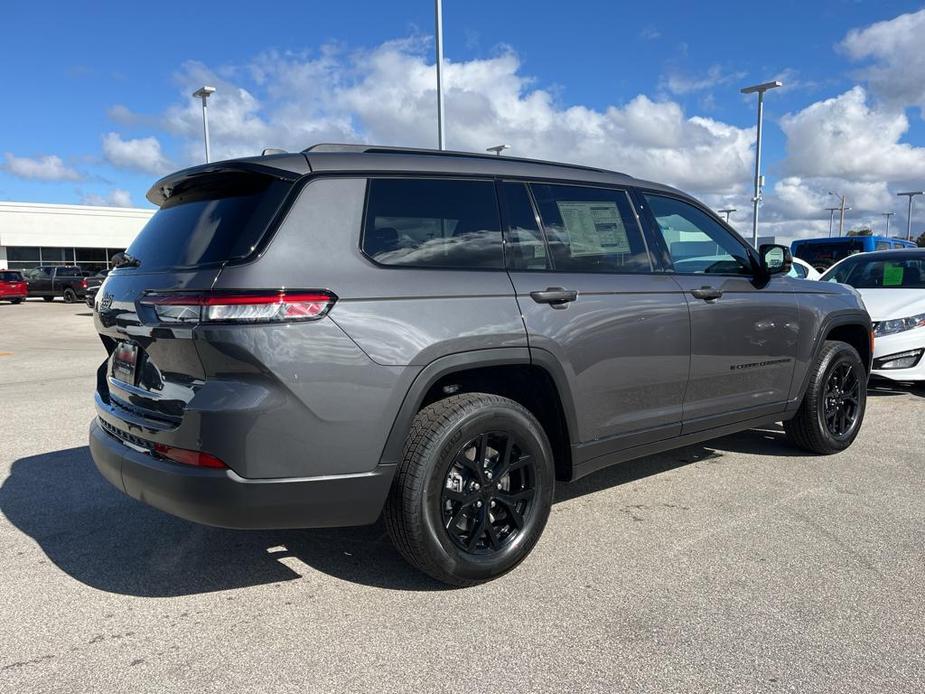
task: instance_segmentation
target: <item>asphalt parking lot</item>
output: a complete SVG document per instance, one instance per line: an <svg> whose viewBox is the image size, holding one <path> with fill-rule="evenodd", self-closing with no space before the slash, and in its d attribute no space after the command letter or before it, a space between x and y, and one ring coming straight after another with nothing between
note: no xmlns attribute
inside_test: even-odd
<svg viewBox="0 0 925 694"><path fill-rule="evenodd" d="M925 389L883 388L871 396L862 435L849 451L829 459L805 456L789 447L779 429L756 430L636 461L559 488L546 533L529 559L514 573L482 587L450 591L408 568L392 548L381 525L350 530L242 532L205 528L162 514L116 492L95 471L86 444L96 367L105 356L86 306L32 301L0 309L0 692L231 691L744 691L922 691L925 670Z"/></svg>

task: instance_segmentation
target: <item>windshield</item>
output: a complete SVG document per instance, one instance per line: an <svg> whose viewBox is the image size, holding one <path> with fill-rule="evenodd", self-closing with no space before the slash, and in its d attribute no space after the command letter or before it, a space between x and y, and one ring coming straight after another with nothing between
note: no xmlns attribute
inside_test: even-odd
<svg viewBox="0 0 925 694"><path fill-rule="evenodd" d="M138 260L141 271L194 267L244 258L254 250L277 212L292 184L267 177L236 173L214 176L170 197L149 221L126 251L128 255Z"/></svg>
<svg viewBox="0 0 925 694"><path fill-rule="evenodd" d="M858 253L864 250L863 242L855 238L821 243L796 243L794 255L814 266L821 265L830 265L854 253Z"/></svg>
<svg viewBox="0 0 925 694"><path fill-rule="evenodd" d="M860 256L846 260L823 275L822 280L844 283L859 289L880 288L925 289L925 255L908 256L897 252L889 252L892 257L886 258L882 255Z"/></svg>

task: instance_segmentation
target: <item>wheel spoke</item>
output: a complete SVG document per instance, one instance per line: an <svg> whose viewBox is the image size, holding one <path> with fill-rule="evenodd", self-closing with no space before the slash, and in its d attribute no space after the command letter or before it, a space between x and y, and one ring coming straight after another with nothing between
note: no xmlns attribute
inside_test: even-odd
<svg viewBox="0 0 925 694"><path fill-rule="evenodd" d="M462 507L469 506L477 500L479 495L477 491L475 491L468 493L461 492L447 488L444 491L444 496L449 500L460 503Z"/></svg>
<svg viewBox="0 0 925 694"><path fill-rule="evenodd" d="M514 440L512 436L507 436L505 439L504 448L500 457L500 462L494 474L496 479L500 479L509 472L511 465L514 444Z"/></svg>
<svg viewBox="0 0 925 694"><path fill-rule="evenodd" d="M487 538L488 537L490 545L492 549L496 549L500 546L501 542L496 530L490 521L486 523Z"/></svg>
<svg viewBox="0 0 925 694"><path fill-rule="evenodd" d="M474 549L478 541L482 536L484 534L488 515L484 507L479 515L479 518L471 534L467 543L467 549Z"/></svg>

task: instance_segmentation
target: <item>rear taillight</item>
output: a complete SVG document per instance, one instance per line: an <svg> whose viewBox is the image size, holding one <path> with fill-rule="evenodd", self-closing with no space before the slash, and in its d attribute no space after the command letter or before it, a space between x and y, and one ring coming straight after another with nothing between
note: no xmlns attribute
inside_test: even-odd
<svg viewBox="0 0 925 694"><path fill-rule="evenodd" d="M210 454L186 449L178 448L159 443L155 443L153 447L155 453L160 456L174 462L192 466L210 468L227 468L227 466L218 458Z"/></svg>
<svg viewBox="0 0 925 694"><path fill-rule="evenodd" d="M230 292L226 291L189 293L177 292L145 295L140 304L152 307L161 322L176 323L261 323L317 320L327 314L338 298L332 293L324 290L275 290L265 291Z"/></svg>
<svg viewBox="0 0 925 694"><path fill-rule="evenodd" d="M83 289L87 289L88 285L88 283L86 279L85 278L81 280L81 286Z"/></svg>

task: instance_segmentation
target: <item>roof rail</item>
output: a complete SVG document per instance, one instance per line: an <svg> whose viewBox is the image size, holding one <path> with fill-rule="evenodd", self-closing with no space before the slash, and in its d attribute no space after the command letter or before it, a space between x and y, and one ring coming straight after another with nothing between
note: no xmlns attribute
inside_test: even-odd
<svg viewBox="0 0 925 694"><path fill-rule="evenodd" d="M303 150L303 153L321 153L344 152L375 154L407 154L486 159L494 161L510 161L540 164L604 173L615 173L626 175L612 170L582 165L527 158L506 156L500 157L494 154L420 148L375 145L352 143L318 143Z"/></svg>

